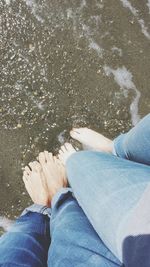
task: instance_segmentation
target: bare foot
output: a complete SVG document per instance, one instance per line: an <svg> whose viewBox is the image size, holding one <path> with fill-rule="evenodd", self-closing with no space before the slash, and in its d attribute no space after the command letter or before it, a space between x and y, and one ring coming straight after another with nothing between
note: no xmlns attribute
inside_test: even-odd
<svg viewBox="0 0 150 267"><path fill-rule="evenodd" d="M100 151L112 153L113 148L113 144L112 140L111 140L96 132L92 130L85 127L86 128L73 128L70 132L71 137L74 139L75 139L81 143L82 143L84 149Z"/></svg>
<svg viewBox="0 0 150 267"><path fill-rule="evenodd" d="M72 154L76 152L76 149L69 143L65 143L62 147L61 145L61 149L59 151L58 157L63 164L65 165L67 160Z"/></svg>
<svg viewBox="0 0 150 267"><path fill-rule="evenodd" d="M27 165L25 168L23 175L23 180L25 184L26 189L29 194L31 198L34 203L46 206L50 206L50 199L46 181L44 175L43 176L41 165L36 161L29 163L30 169Z"/></svg>
<svg viewBox="0 0 150 267"><path fill-rule="evenodd" d="M64 166L63 165L60 160L53 156L52 153L47 152L49 151L44 151L39 154L39 161L41 165L43 171L47 184L50 197L51 200L55 194L62 188L67 186L67 180Z"/></svg>

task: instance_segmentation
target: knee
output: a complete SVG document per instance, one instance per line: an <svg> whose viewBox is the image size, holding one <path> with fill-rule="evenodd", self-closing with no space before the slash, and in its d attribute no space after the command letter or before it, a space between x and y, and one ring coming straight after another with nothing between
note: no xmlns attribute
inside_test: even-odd
<svg viewBox="0 0 150 267"><path fill-rule="evenodd" d="M90 180L91 178L91 176L95 169L95 168L99 168L98 165L99 167L104 160L105 162L107 156L105 152L105 154L100 152L90 151L81 151L71 155L67 161L66 168L68 179L69 183L75 183L79 185L85 182L84 181L85 179L87 183L89 178Z"/></svg>
<svg viewBox="0 0 150 267"><path fill-rule="evenodd" d="M86 162L90 160L92 155L93 155L93 152L91 151L81 151L74 153L68 158L66 166L67 169L74 168L76 165L76 167L80 167L83 162Z"/></svg>
<svg viewBox="0 0 150 267"><path fill-rule="evenodd" d="M85 173L87 170L87 165L90 160L92 152L88 151L81 151L73 154L69 157L67 161L66 168L67 173L68 181L71 187L73 186L74 190L76 187L80 187L81 189L83 182L84 184Z"/></svg>
<svg viewBox="0 0 150 267"><path fill-rule="evenodd" d="M78 167L81 169L81 167L84 167L85 170L85 167L92 164L92 166L94 162L98 162L99 163L105 161L109 159L111 155L107 153L94 151L90 151L86 150L88 151L81 151L74 153L68 158L66 166L67 169L71 168Z"/></svg>

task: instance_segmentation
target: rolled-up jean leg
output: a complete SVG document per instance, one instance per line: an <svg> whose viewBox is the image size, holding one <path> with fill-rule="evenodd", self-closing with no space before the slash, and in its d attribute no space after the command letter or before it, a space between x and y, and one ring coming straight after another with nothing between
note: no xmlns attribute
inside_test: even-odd
<svg viewBox="0 0 150 267"><path fill-rule="evenodd" d="M150 114L149 114L141 120L136 126L131 129L128 133L122 134L114 140L114 152L115 152L117 156L137 162L145 164L150 165Z"/></svg>
<svg viewBox="0 0 150 267"><path fill-rule="evenodd" d="M24 215L20 216L13 225L8 232L3 235L0 239L0 266L15 267L19 267L23 266L30 267L47 267L47 255L49 247L50 242L49 225L49 217L42 212L46 210L46 208L39 205L34 205L30 208L24 212Z"/></svg>

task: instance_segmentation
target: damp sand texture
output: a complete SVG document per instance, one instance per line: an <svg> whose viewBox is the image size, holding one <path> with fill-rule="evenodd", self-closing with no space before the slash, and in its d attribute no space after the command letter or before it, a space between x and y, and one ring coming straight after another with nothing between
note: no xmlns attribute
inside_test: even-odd
<svg viewBox="0 0 150 267"><path fill-rule="evenodd" d="M24 207L31 203L25 191L22 181L22 169L30 160L34 160L40 151L47 149L56 152L62 142L68 140L68 131L74 126L88 126L112 138L120 133L125 132L150 110L150 0L141 1L135 0L79 0L75 1L21 0L3 0L0 2L1 20L0 24L1 32L0 52L1 60L0 97L0 214L0 226L6 229L11 220L22 211Z"/></svg>

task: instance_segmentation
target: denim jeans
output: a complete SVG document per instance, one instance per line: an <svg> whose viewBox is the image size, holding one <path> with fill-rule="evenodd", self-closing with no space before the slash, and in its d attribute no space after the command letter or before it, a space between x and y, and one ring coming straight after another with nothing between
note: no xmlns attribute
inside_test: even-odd
<svg viewBox="0 0 150 267"><path fill-rule="evenodd" d="M88 267L92 266L97 267L101 266L106 267L110 266L115 267L120 266L119 262L116 258L103 243L92 227L82 210L73 196L71 188L67 188L61 190L54 198L52 202L52 210L48 209L39 205L34 205L26 209L23 214L15 223L8 233L4 234L0 239L0 266L7 267L18 267L22 266L31 267L47 267L45 266L54 267L73 267L77 266L82 267Z"/></svg>
<svg viewBox="0 0 150 267"><path fill-rule="evenodd" d="M122 262L122 248L123 238L125 238L126 226L130 223L130 219L138 203L143 196L146 189L150 184L150 113L132 129L128 133L121 135L114 140L114 148L116 156L104 153L88 151L84 151L73 154L67 161L67 171L68 179L77 200L95 230L104 243L117 258Z"/></svg>
<svg viewBox="0 0 150 267"><path fill-rule="evenodd" d="M26 210L23 214L15 223L8 233L4 234L0 239L0 266L31 266L42 267L46 266L73 267L91 266L96 267L100 266L105 267L110 267L121 266L122 256L121 250L122 246L122 240L126 226L137 204L140 200L146 188L150 181L150 143L149 139L150 133L150 114L136 126L126 134L120 136L114 140L114 148L117 156L99 152L84 151L73 154L67 161L67 170L68 178L71 188L61 189L59 193L53 198L51 210L38 205L34 205Z"/></svg>

